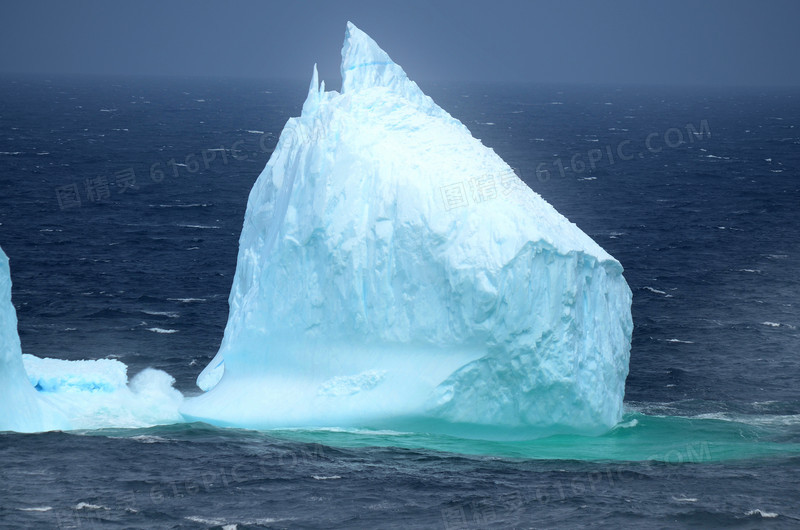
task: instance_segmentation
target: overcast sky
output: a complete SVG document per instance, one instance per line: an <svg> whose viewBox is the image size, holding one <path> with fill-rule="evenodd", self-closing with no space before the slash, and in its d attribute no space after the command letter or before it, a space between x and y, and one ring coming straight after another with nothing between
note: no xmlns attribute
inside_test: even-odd
<svg viewBox="0 0 800 530"><path fill-rule="evenodd" d="M742 1L738 0L684 1L613 0L604 2L583 0L551 1L399 0L391 2L347 0L315 1L80 1L3 1L0 13L0 73L70 73L227 76L308 79L314 62L319 62L321 76L332 89L340 85L338 67L346 20L350 20L369 34L416 80L527 82L760 85L800 85L800 0Z"/></svg>

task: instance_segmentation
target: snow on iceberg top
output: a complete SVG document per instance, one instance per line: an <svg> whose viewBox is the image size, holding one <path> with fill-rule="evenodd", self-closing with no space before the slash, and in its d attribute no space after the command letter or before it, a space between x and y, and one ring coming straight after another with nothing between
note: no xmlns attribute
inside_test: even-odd
<svg viewBox="0 0 800 530"><path fill-rule="evenodd" d="M324 82L319 86L315 65L308 97L295 126L306 140L334 136L340 141L359 146L355 150L385 166L393 166L394 170L383 172L390 185L401 187L405 197L416 202L404 205L401 210L416 217L428 218L432 226L460 241L458 235L475 236L481 229L478 224L493 225L494 240L486 243L503 246L496 257L503 263L512 258L526 242L545 242L561 253L581 251L602 261L619 265L607 252L519 179L511 168L492 149L485 146L460 122L440 107L418 87L375 41L348 21L341 62L342 92L325 92Z"/></svg>

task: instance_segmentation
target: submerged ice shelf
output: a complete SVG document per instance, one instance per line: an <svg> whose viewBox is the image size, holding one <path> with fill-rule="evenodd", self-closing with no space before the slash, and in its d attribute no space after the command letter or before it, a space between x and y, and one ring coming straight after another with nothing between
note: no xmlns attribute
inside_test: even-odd
<svg viewBox="0 0 800 530"><path fill-rule="evenodd" d="M185 401L180 411L188 418L241 427L421 426L435 430L530 433L606 431L621 419L632 327L631 294L617 261L522 182L496 153L471 135L467 128L434 103L370 37L348 22L341 64L342 92L326 91L315 70L301 116L287 121L277 147L251 191L241 237L225 335L218 354L197 380L205 394Z"/></svg>

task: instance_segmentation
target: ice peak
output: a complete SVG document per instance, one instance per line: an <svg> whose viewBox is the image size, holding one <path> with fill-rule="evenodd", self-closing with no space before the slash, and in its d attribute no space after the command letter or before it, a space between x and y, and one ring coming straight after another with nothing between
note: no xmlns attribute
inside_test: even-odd
<svg viewBox="0 0 800 530"><path fill-rule="evenodd" d="M317 65L315 62L311 80L309 87L308 94L303 106L303 113L306 114L312 113L317 107L324 92L324 82L320 86Z"/></svg>
<svg viewBox="0 0 800 530"><path fill-rule="evenodd" d="M341 73L342 77L342 94L374 86L385 86L402 85L407 80L407 76L401 67L392 61L388 54L369 36L350 22L348 22L342 53Z"/></svg>

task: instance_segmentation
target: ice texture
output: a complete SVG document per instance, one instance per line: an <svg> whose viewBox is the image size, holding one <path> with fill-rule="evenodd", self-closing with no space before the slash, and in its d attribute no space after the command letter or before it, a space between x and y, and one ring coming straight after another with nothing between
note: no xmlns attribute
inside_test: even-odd
<svg viewBox="0 0 800 530"><path fill-rule="evenodd" d="M229 317L219 352L197 379L205 394L186 400L181 411L187 418L243 427L407 427L499 437L564 432L601 433L620 421L632 330L631 297L621 264L520 180L493 150L485 146L461 123L435 104L370 37L348 22L341 64L342 92L326 91L315 69L301 116L287 121L273 154L251 191L240 240L237 267L229 300Z"/></svg>

